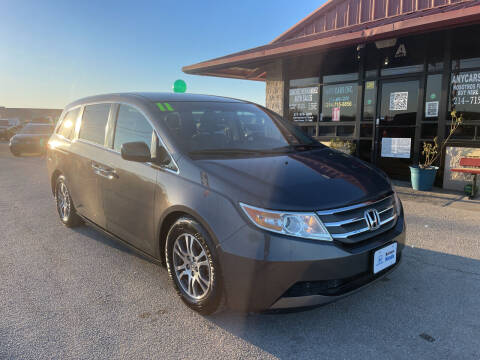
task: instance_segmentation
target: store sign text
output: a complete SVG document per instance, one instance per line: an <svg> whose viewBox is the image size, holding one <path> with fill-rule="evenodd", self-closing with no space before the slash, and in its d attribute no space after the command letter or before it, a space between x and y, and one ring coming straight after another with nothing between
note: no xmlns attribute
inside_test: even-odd
<svg viewBox="0 0 480 360"><path fill-rule="evenodd" d="M452 101L453 105L480 105L480 72L467 72L465 73L457 74L452 76Z"/></svg>
<svg viewBox="0 0 480 360"><path fill-rule="evenodd" d="M289 90L289 102L290 116L293 121L306 122L316 121L318 118L319 88L320 87L306 87L304 88L297 88Z"/></svg>
<svg viewBox="0 0 480 360"><path fill-rule="evenodd" d="M340 107L338 108L347 107L353 107L353 102L351 97L353 93L353 86L347 85L349 86L345 86L325 87L325 94L328 98L324 105L325 107L329 108Z"/></svg>

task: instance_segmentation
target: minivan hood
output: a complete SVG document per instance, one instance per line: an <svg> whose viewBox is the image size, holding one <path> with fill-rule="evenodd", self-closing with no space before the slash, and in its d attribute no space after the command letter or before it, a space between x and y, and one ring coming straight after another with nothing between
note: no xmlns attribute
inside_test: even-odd
<svg viewBox="0 0 480 360"><path fill-rule="evenodd" d="M210 181L210 186L233 200L268 209L308 211L329 209L341 207L376 199L391 192L391 185L385 176L372 166L353 157L328 148L318 150L290 153L276 156L199 160L195 161L210 177L221 182Z"/></svg>

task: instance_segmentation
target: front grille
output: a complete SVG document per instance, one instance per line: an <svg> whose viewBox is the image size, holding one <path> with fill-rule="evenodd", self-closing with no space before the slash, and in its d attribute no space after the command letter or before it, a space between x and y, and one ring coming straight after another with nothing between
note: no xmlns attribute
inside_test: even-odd
<svg viewBox="0 0 480 360"><path fill-rule="evenodd" d="M396 222L397 216L395 209L395 200L393 195L392 195L377 201L359 204L337 209L322 211L318 211L317 214L322 221L334 240L346 244L355 244L366 240L393 228ZM380 224L379 228L372 230L369 228L365 217L365 212L370 209L376 209L380 217Z"/></svg>

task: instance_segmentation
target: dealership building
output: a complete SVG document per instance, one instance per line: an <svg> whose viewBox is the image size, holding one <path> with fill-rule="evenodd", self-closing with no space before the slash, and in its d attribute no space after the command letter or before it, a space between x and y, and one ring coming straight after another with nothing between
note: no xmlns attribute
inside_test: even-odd
<svg viewBox="0 0 480 360"><path fill-rule="evenodd" d="M310 135L323 142L338 138L355 144L355 156L376 164L394 178L409 179L409 165L422 161L422 146L424 142L432 142L435 136L441 141L448 135L451 122L451 111L455 110L463 116L464 121L442 155L437 183L447 188L463 188L465 179L463 174L452 175L449 169L456 166L461 156L480 156L480 0L330 0L307 17L266 45L184 67L183 72L190 74L253 80L266 82L266 106L300 126Z"/></svg>

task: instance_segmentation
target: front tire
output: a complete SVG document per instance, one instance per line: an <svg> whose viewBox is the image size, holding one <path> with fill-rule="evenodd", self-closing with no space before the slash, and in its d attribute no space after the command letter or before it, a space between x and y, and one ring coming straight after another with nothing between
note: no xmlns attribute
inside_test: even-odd
<svg viewBox="0 0 480 360"><path fill-rule="evenodd" d="M63 224L68 227L74 227L78 226L82 224L82 220L78 214L77 214L68 188L64 176L60 175L56 180L55 193L55 197L57 209L60 219Z"/></svg>
<svg viewBox="0 0 480 360"><path fill-rule="evenodd" d="M173 284L178 294L186 305L192 309L203 315L211 314L219 309L223 295L223 286L221 281L220 268L215 251L213 242L205 229L197 222L190 218L185 217L179 219L173 224L168 233L165 249L165 255L168 273Z"/></svg>

